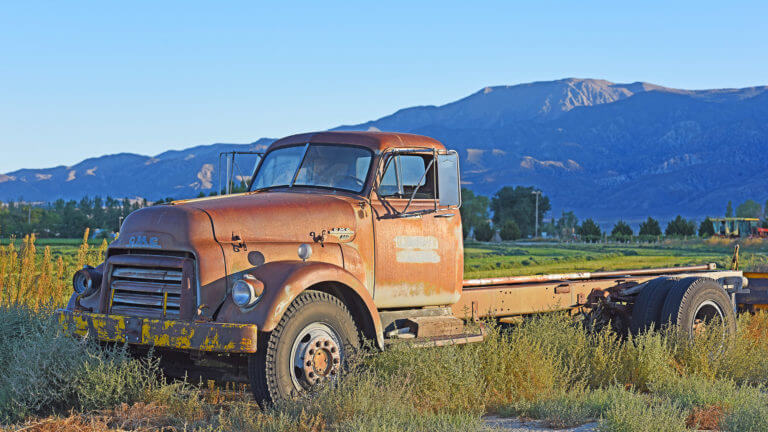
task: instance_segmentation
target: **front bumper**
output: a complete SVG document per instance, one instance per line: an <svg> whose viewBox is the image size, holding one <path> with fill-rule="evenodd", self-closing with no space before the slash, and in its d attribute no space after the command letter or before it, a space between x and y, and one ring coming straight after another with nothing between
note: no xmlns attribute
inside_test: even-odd
<svg viewBox="0 0 768 432"><path fill-rule="evenodd" d="M105 342L113 342L197 351L229 353L254 353L257 348L257 326L250 324L191 322L165 320L81 312L59 309L54 313L65 332L85 337L90 336Z"/></svg>

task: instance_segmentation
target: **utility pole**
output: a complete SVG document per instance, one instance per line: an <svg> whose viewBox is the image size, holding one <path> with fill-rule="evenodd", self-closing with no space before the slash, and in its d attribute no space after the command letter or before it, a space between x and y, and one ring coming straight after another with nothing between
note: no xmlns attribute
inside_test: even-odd
<svg viewBox="0 0 768 432"><path fill-rule="evenodd" d="M535 213L535 227L534 238L538 237L539 228L538 227L538 220L539 216L538 213L538 209L539 197L541 193L540 191L535 191L534 193L536 198Z"/></svg>

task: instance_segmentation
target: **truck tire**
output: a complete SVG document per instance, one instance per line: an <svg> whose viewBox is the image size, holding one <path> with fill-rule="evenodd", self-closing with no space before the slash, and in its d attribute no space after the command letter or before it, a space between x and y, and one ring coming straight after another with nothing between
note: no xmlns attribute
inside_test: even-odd
<svg viewBox="0 0 768 432"><path fill-rule="evenodd" d="M649 281L644 289L638 295L632 310L632 316L630 322L630 331L634 336L651 328L659 329L662 323L661 318L661 312L667 296L670 290L677 284L678 280L666 277L661 277Z"/></svg>
<svg viewBox="0 0 768 432"><path fill-rule="evenodd" d="M681 279L669 293L662 309L661 314L662 324L679 325L682 330L692 336L703 329L709 322L716 318L722 320L726 330L730 334L734 334L736 330L736 320L733 306L728 295L719 283L712 279L700 277L690 277Z"/></svg>
<svg viewBox="0 0 768 432"><path fill-rule="evenodd" d="M354 320L345 304L336 297L324 292L309 290L300 294L290 305L275 329L261 337L257 352L249 357L248 365L250 382L255 399L262 407L306 393L311 387L327 380L335 379L345 366L348 357L360 348L360 336Z"/></svg>

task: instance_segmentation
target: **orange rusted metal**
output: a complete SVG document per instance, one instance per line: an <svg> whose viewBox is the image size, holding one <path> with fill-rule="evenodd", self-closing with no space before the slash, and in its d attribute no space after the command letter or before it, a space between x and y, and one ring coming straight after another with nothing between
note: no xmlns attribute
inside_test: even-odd
<svg viewBox="0 0 768 432"><path fill-rule="evenodd" d="M152 307L148 302L159 302L161 316L165 317L166 305L176 302L174 293L179 292L179 318L188 321L255 324L261 331L270 331L276 326L288 306L297 295L308 288L331 290L358 304L378 342L383 342L378 310L384 308L447 304L455 302L460 296L462 259L460 217L457 210L444 210L455 217L436 217L432 214L405 218L382 219L383 209L373 189L381 173L383 154L392 149L427 149L427 153L446 150L437 140L406 134L363 132L323 132L291 136L277 141L268 150L304 143L329 143L367 147L375 153L362 193L358 194L305 187L179 201L170 206L143 208L126 218L119 238L109 246L102 288L96 296L78 299L79 309L86 312L109 313L113 294L110 272L119 265L146 268L180 269L184 276L172 293L162 292L157 299L141 292L143 313ZM246 274L251 274L265 285L264 293L256 304L245 310L234 305L229 295L232 285ZM408 210L420 210L435 206L435 199L415 199ZM306 243L312 246L312 256L304 263L297 255L298 246ZM155 280L142 283L147 286L165 286L164 282ZM398 200L394 205L405 208L405 200ZM133 292L122 297L134 299Z"/></svg>

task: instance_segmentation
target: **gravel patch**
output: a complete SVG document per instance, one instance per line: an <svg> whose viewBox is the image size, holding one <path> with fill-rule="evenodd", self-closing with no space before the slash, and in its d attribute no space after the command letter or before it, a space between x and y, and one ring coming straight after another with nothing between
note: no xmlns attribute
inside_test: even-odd
<svg viewBox="0 0 768 432"><path fill-rule="evenodd" d="M485 423L491 431L516 432L552 432L556 431L563 432L592 432L597 430L597 423L590 423L571 428L559 429L554 429L546 426L541 422L530 420L523 420L519 418L506 418L494 416L487 416L483 418Z"/></svg>

